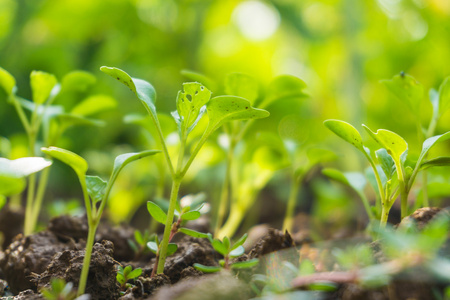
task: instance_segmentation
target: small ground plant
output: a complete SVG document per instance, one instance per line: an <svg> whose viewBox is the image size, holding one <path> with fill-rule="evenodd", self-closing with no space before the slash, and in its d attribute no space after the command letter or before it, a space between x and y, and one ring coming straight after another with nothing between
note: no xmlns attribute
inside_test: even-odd
<svg viewBox="0 0 450 300"><path fill-rule="evenodd" d="M125 292L128 288L133 286L132 284L128 283L128 281L136 279L142 274L142 269L140 268L133 269L132 266L128 266L124 268L122 266L118 266L118 268L116 278L119 284L120 284L120 288L121 292Z"/></svg>
<svg viewBox="0 0 450 300"><path fill-rule="evenodd" d="M71 282L66 283L64 279L56 278L52 278L50 282L50 287L42 289L41 292L42 296L47 300L88 300L90 297L87 295L82 295L78 297L76 292L73 288L73 283Z"/></svg>
<svg viewBox="0 0 450 300"><path fill-rule="evenodd" d="M131 153L119 155L115 160L113 169L108 183L97 176L87 176L88 164L83 158L72 152L67 150L55 147L40 149L50 156L62 161L73 169L78 177L83 193L89 228L85 254L78 289L78 295L84 294L87 280L92 250L94 244L95 234L108 198L111 190L121 170L128 164L134 161L161 152L156 150L150 150L138 153Z"/></svg>
<svg viewBox="0 0 450 300"><path fill-rule="evenodd" d="M180 142L176 167L172 163L158 118L155 105L156 93L152 85L144 80L130 77L126 72L116 68L102 67L101 70L105 73L118 80L129 88L143 104L149 114L156 129L165 159L172 178L172 186L165 226L163 238L158 247L159 259L157 263L157 273L163 273L165 261L167 256L170 238L172 230L174 215L178 199L178 194L183 178L207 139L219 128L224 124L231 121L263 118L269 115L268 111L253 108L248 100L240 97L230 96L220 96L211 98L211 91L201 84L196 82L187 83L183 84L183 90L178 93L176 104L177 110L172 115L177 125ZM206 113L208 117L208 123L201 138L197 141L186 161L185 158L189 135Z"/></svg>

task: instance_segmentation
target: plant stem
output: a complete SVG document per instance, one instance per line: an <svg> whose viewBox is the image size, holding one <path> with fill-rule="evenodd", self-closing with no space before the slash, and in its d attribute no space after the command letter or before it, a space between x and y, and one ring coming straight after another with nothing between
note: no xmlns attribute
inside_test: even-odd
<svg viewBox="0 0 450 300"><path fill-rule="evenodd" d="M293 221L295 212L295 208L299 190L301 182L301 178L296 178L294 173L293 175L292 173L292 181L290 190L290 194L288 200L286 212L283 225L283 231L288 230L286 231L292 232L293 228Z"/></svg>
<svg viewBox="0 0 450 300"><path fill-rule="evenodd" d="M228 218L226 222L222 228L219 231L217 235L218 238L221 239L225 236L233 236L241 222L244 217L244 209L240 208L237 204L231 207L230 213Z"/></svg>
<svg viewBox="0 0 450 300"><path fill-rule="evenodd" d="M77 295L80 296L84 294L88 277L89 268L94 242L95 235L97 227L99 222L89 222L88 238L87 238L85 254L83 261L83 265L80 278Z"/></svg>
<svg viewBox="0 0 450 300"><path fill-rule="evenodd" d="M375 220L375 217L371 208L369 202L367 198L364 194L365 193L359 192L361 191L356 191L359 196L361 199L365 209L370 221Z"/></svg>
<svg viewBox="0 0 450 300"><path fill-rule="evenodd" d="M32 213L30 223L30 227L33 232L36 227L37 221L42 204L47 184L50 171L50 168L47 168L42 171L39 182L37 191L32 208Z"/></svg>
<svg viewBox="0 0 450 300"><path fill-rule="evenodd" d="M161 244L157 269L157 274L160 274L164 272L164 268L165 262L167 255L167 250L169 242L170 235L172 230L172 226L176 204L177 199L182 177L181 176L177 176L173 179L168 212L165 226L163 238Z"/></svg>
<svg viewBox="0 0 450 300"><path fill-rule="evenodd" d="M27 198L25 212L24 234L26 236L30 235L33 233L33 229L31 226L31 222L33 211L33 200L35 191L36 179L36 175L34 174L29 175L28 184Z"/></svg>
<svg viewBox="0 0 450 300"><path fill-rule="evenodd" d="M389 212L389 210L388 205L383 205L382 208L380 224L380 228L385 228L387 223Z"/></svg>

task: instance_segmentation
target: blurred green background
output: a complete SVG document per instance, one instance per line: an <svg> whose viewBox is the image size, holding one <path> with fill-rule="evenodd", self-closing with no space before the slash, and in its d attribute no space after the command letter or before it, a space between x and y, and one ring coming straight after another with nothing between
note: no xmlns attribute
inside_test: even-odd
<svg viewBox="0 0 450 300"><path fill-rule="evenodd" d="M193 70L220 81L230 72L243 72L258 78L261 92L275 76L283 74L295 75L305 81L309 98L292 103L283 103L268 109L275 116L296 113L303 122L296 130L302 131L309 143L331 148L341 154L335 165L344 170L360 170L366 166L357 152L322 127L322 121L329 118L344 119L359 128L362 122L373 128L384 128L400 133L410 144L410 153L417 153L419 149L412 115L408 113L405 104L394 98L379 81L404 71L412 75L428 89L438 88L443 79L450 74L450 0L302 0L243 1L223 0L75 0L0 0L0 66L9 71L17 79L18 95L30 99L29 75L32 70L40 70L55 74L60 81L71 70L91 71L97 78L96 84L89 90L90 94L101 93L114 97L118 102L118 109L105 112L100 117L108 122L104 128L82 128L69 131L59 146L66 147L86 157L95 173L108 174L114 156L129 149L146 149L145 139L136 126L124 124L122 120L127 113L145 112L133 95L99 71L101 65L120 67L135 77L146 79L154 85L158 94L157 108L167 112L175 108L174 98L186 79L179 72L184 69ZM130 219L138 205L150 197L155 178L148 175L148 166L130 169L120 182L115 196L125 200L112 200L113 218L116 222ZM341 191L325 190L323 180L319 176L313 185L307 178L307 191L301 196L310 199L315 193L316 204L317 214L325 219L330 212L347 215L344 219L351 219L357 213L348 207L352 200L346 200ZM12 158L26 155L20 147L23 138L23 129L12 106L7 103L0 91L0 135L8 138L13 146ZM190 186L185 186L182 193L193 193L220 188L222 154L218 149L216 154L208 156L204 153L204 165L212 166L209 174L197 173ZM73 196L80 192L78 187L61 186L60 178L53 174L53 192L49 192L49 199ZM278 173L267 189L280 201L279 212L283 213L286 193L280 190L287 179ZM450 130L449 113L437 127L437 134ZM76 180L69 170L57 164L54 172ZM428 119L431 113L431 104L423 98L423 119ZM217 178L217 184L205 183L205 178Z"/></svg>

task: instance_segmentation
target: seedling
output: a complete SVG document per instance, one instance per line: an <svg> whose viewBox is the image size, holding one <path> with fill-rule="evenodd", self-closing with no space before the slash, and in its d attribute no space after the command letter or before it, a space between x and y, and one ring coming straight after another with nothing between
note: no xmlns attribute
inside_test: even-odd
<svg viewBox="0 0 450 300"><path fill-rule="evenodd" d="M56 278L52 278L50 282L50 288L45 288L41 290L41 295L47 300L78 300L89 299L88 295L83 295L77 298L77 293L73 289L73 283L71 282L66 283L64 279Z"/></svg>
<svg viewBox="0 0 450 300"><path fill-rule="evenodd" d="M226 270L235 269L244 269L254 267L259 263L258 259L252 259L247 261L237 262L231 262L230 259L235 258L242 256L245 252L244 246L242 246L247 238L247 234L244 234L240 239L233 244L231 243L229 238L225 236L222 240L215 238L214 240L210 235L209 239L213 248L225 258L219 261L220 266L207 266L196 263L192 266L197 269L205 273L211 273L221 271L222 269Z"/></svg>
<svg viewBox="0 0 450 300"><path fill-rule="evenodd" d="M172 115L177 125L180 142L176 167L172 163L158 118L155 105L156 97L156 92L151 84L143 80L130 77L127 73L117 68L101 67L102 71L123 83L137 96L147 110L156 129L163 153L172 178L172 186L165 226L163 239L158 248L159 258L157 268L157 273L163 273L165 261L167 256L172 227L178 196L179 188L186 173L209 136L224 124L231 121L263 118L269 115L267 111L253 108L248 100L240 97L230 96L221 96L210 99L211 93L205 86L196 82L183 84L183 90L178 93L176 104L177 110ZM186 150L188 142L188 137L191 132L206 113L208 117L208 124L204 130L201 138L197 142L187 160L185 161Z"/></svg>
<svg viewBox="0 0 450 300"><path fill-rule="evenodd" d="M87 116L115 106L115 101L108 97L100 95L90 97L81 102L72 109L70 113L66 113L62 106L53 104L60 94L75 88L74 85L84 82L88 85L92 85L95 81L95 77L86 72L77 71L67 74L64 78L62 84L59 84L55 76L51 74L39 71L33 71L30 76L30 83L32 91L33 102L16 95L17 90L15 78L5 70L0 67L0 86L6 91L8 102L14 106L27 135L28 141L28 155L33 157L37 155L38 136L42 132L44 146L55 145L63 133L72 126L79 125L91 125L100 126L104 124L100 121L87 118ZM38 183L35 173L28 177L27 199L25 213L24 235L29 235L34 231L42 204L48 180L50 168L46 168L42 173ZM30 115L28 117L26 111L30 111Z"/></svg>
<svg viewBox="0 0 450 300"><path fill-rule="evenodd" d="M398 195L400 195L401 201L401 215L403 219L408 213L407 199L419 171L425 168L447 164L449 158L437 158L432 160L426 161L424 159L430 149L437 143L446 140L450 138L450 132L429 138L424 141L420 155L413 169L406 164L408 149L408 145L404 139L390 130L380 129L375 133L366 126L362 125L368 133L382 148L375 152L376 160L372 156L371 150L364 145L360 133L351 125L343 121L337 120L326 120L324 123L327 128L362 152L372 168L377 183L378 193L382 208L380 224L383 228L386 224L389 212ZM371 210L366 208L368 215ZM380 168L376 167L379 162ZM393 174L397 174L396 178Z"/></svg>
<svg viewBox="0 0 450 300"><path fill-rule="evenodd" d="M122 266L118 266L118 269L117 273L116 278L120 285L120 288L121 292L124 292L129 288L133 286L132 284L128 283L128 281L133 280L139 277L142 273L142 269L140 268L133 269L131 265L128 266L124 268Z"/></svg>
<svg viewBox="0 0 450 300"><path fill-rule="evenodd" d="M156 150L149 150L144 152L123 154L116 157L112 173L108 182L103 180L97 176L87 176L88 164L83 158L72 152L67 150L55 147L40 149L45 153L63 162L72 168L77 175L81 185L86 209L89 229L86 245L86 250L83 263L78 290L78 295L84 294L86 285L96 230L100 222L102 214L111 190L121 170L128 164L134 161L161 152Z"/></svg>
<svg viewBox="0 0 450 300"><path fill-rule="evenodd" d="M154 240L156 236L156 235L152 234L151 235L147 229L143 232L139 231L140 230L135 230L134 233L134 241L132 240L128 240L129 245L133 250L135 254L134 260L139 260L141 257L149 252L149 250L147 246L147 243Z"/></svg>
<svg viewBox="0 0 450 300"><path fill-rule="evenodd" d="M170 256L176 252L178 248L176 244L170 242L177 233L180 232L193 237L200 238L208 238L210 235L193 230L188 228L182 227L186 221L194 220L198 219L201 215L200 211L204 204L200 205L194 209L189 206L181 207L179 203L176 203L175 216L177 217L177 221L172 224L172 228L170 232L169 240L169 244L167 249L166 256ZM166 224L167 216L163 209L159 207L156 203L149 201L147 203L147 207L150 214L156 221L162 224ZM151 241L147 243L148 248L154 253L156 254L156 263L152 271L151 277L155 276L161 253L161 243L156 236L155 241Z"/></svg>

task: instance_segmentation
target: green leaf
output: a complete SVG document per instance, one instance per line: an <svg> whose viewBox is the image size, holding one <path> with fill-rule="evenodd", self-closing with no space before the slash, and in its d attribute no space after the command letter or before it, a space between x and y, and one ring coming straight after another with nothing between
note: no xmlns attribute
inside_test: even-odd
<svg viewBox="0 0 450 300"><path fill-rule="evenodd" d="M167 256L169 256L173 254L177 251L178 247L177 244L173 243L169 243L167 249Z"/></svg>
<svg viewBox="0 0 450 300"><path fill-rule="evenodd" d="M392 176L395 170L395 164L392 158L388 153L386 149L382 148L375 152L375 154L387 178L390 179Z"/></svg>
<svg viewBox="0 0 450 300"><path fill-rule="evenodd" d="M196 81L201 83L207 87L211 90L216 90L217 85L215 81L203 74L189 70L182 70L180 73L184 76L190 80Z"/></svg>
<svg viewBox="0 0 450 300"><path fill-rule="evenodd" d="M223 269L219 266L207 266L196 263L194 263L193 266L196 269L205 273L213 273L221 271Z"/></svg>
<svg viewBox="0 0 450 300"><path fill-rule="evenodd" d="M201 84L196 82L192 82L188 83L183 83L183 92L181 91L178 92L176 103L177 109L177 114L173 115L175 119L180 125L188 129L188 133L193 129L205 111L201 108L209 101L211 96L211 92L205 87Z"/></svg>
<svg viewBox="0 0 450 300"><path fill-rule="evenodd" d="M84 116L88 116L114 108L118 105L115 99L109 96L99 94L101 95L94 95L87 98L82 101L75 106L71 111L72 115L73 114Z"/></svg>
<svg viewBox="0 0 450 300"><path fill-rule="evenodd" d="M266 92L266 97L258 107L265 108L271 104L276 101L289 98L303 98L307 95L303 92L307 85L302 80L294 76L288 75L283 75L275 78L269 85Z"/></svg>
<svg viewBox="0 0 450 300"><path fill-rule="evenodd" d="M231 269L244 269L253 267L259 264L259 260L255 258L256 259L247 260L249 261L238 262L231 264Z"/></svg>
<svg viewBox="0 0 450 300"><path fill-rule="evenodd" d="M423 142L422 149L418 160L417 163L418 164L420 165L430 149L437 143L443 141L448 140L450 137L450 131L440 135L434 136L427 139Z"/></svg>
<svg viewBox="0 0 450 300"><path fill-rule="evenodd" d="M134 232L134 236L135 240L139 245L143 245L146 241L144 239L142 234L139 230L135 230Z"/></svg>
<svg viewBox="0 0 450 300"><path fill-rule="evenodd" d="M450 166L450 157L438 157L436 158L424 161L420 166L421 169L427 169L431 167L437 167Z"/></svg>
<svg viewBox="0 0 450 300"><path fill-rule="evenodd" d="M130 265L129 265L125 267L123 271L123 274L125 278L129 278L128 275L132 270L132 266Z"/></svg>
<svg viewBox="0 0 450 300"><path fill-rule="evenodd" d="M63 162L72 168L76 173L80 180L80 181L84 181L85 175L87 171L88 167L87 162L83 158L76 154L68 150L52 146L48 148L41 148L41 151Z"/></svg>
<svg viewBox="0 0 450 300"><path fill-rule="evenodd" d="M359 150L365 154L366 154L361 136L357 129L348 123L340 120L329 119L329 120L324 121L324 125L338 136L354 146Z"/></svg>
<svg viewBox="0 0 450 300"><path fill-rule="evenodd" d="M167 219L167 215L166 214L158 205L150 201L148 201L147 204L147 208L151 216L158 222L162 224L165 224Z"/></svg>
<svg viewBox="0 0 450 300"><path fill-rule="evenodd" d="M42 104L46 102L52 92L53 88L57 85L57 81L56 77L52 74L40 71L32 71L30 77L30 83L32 90L33 99L34 103L38 104Z"/></svg>
<svg viewBox="0 0 450 300"><path fill-rule="evenodd" d="M202 214L198 211L188 211L190 212L183 213L181 216L182 219L185 220L194 220L198 219L201 215Z"/></svg>
<svg viewBox="0 0 450 300"><path fill-rule="evenodd" d="M253 105L258 97L258 83L255 78L246 74L240 73L229 73L225 78L225 83L224 81L225 89L225 93L228 95L238 96L247 99Z"/></svg>
<svg viewBox="0 0 450 300"><path fill-rule="evenodd" d="M146 150L148 151L144 151L136 153L129 153L120 155L116 157L114 164L112 178L116 178L119 172L128 164L139 159L152 155L162 152L159 150Z"/></svg>
<svg viewBox="0 0 450 300"><path fill-rule="evenodd" d="M158 244L156 242L152 241L151 241L147 243L147 247L155 254L157 254L158 250Z"/></svg>
<svg viewBox="0 0 450 300"><path fill-rule="evenodd" d="M13 160L11 160L4 158L0 158L0 176L3 176L13 178L21 178L37 172L49 166L53 163L49 160L45 159L41 157L24 157Z"/></svg>
<svg viewBox="0 0 450 300"><path fill-rule="evenodd" d="M142 269L141 268L137 268L135 269L128 274L128 279L134 279L139 277L142 273Z"/></svg>
<svg viewBox="0 0 450 300"><path fill-rule="evenodd" d="M22 178L17 178L0 175L0 196L8 196L15 195L20 193L25 189L26 185L26 180Z"/></svg>
<svg viewBox="0 0 450 300"><path fill-rule="evenodd" d="M390 80L383 80L382 82L392 94L402 101L404 101L411 110L416 116L420 115L420 103L422 99L424 92L423 86L418 82L411 76L403 73L395 76Z"/></svg>
<svg viewBox="0 0 450 300"><path fill-rule="evenodd" d="M97 79L92 73L80 70L76 70L66 74L61 81L61 92L67 92L74 91L85 92L96 83Z"/></svg>
<svg viewBox="0 0 450 300"><path fill-rule="evenodd" d="M0 85L5 91L8 96L14 93L15 88L16 84L15 78L7 71L4 69L0 67Z"/></svg>
<svg viewBox="0 0 450 300"><path fill-rule="evenodd" d="M216 239L214 239L211 243L213 247L216 251L224 256L226 256L228 253L228 249L220 240Z"/></svg>
<svg viewBox="0 0 450 300"><path fill-rule="evenodd" d="M185 228L180 228L178 231L190 236L198 238L208 238L208 234L199 232L191 229Z"/></svg>
<svg viewBox="0 0 450 300"><path fill-rule="evenodd" d="M73 126L80 126L84 125L89 126L98 126L100 127L105 125L106 124L102 121L93 119L89 119L79 115L73 114L60 114L55 117L55 119L59 122L59 126L66 128Z"/></svg>
<svg viewBox="0 0 450 300"><path fill-rule="evenodd" d="M106 188L107 186L107 182L97 176L86 176L86 183L87 191L92 200L94 204L102 200L105 194Z"/></svg>
<svg viewBox="0 0 450 300"><path fill-rule="evenodd" d="M441 115L445 113L450 107L450 77L447 77L443 82L440 87L439 90L439 115Z"/></svg>
<svg viewBox="0 0 450 300"><path fill-rule="evenodd" d="M99 69L103 72L118 80L128 87L137 97L143 104L147 110L154 120L157 120L157 116L155 104L156 100L156 93L152 85L146 81L139 79L130 77L127 73L120 69L112 67L103 66Z"/></svg>
<svg viewBox="0 0 450 300"><path fill-rule="evenodd" d="M234 243L231 249L232 250L233 250L240 246L244 244L248 236L248 235L246 232L239 240Z"/></svg>
<svg viewBox="0 0 450 300"><path fill-rule="evenodd" d="M270 115L266 110L258 109L251 107L250 102L244 98L232 96L219 96L211 99L207 105L207 110L209 118L209 122L208 127L211 132L216 130L218 128L224 123L229 121L238 120L244 120L264 118Z"/></svg>
<svg viewBox="0 0 450 300"><path fill-rule="evenodd" d="M117 273L116 278L117 282L122 285L123 284L127 281L126 280L123 274L119 273Z"/></svg>
<svg viewBox="0 0 450 300"><path fill-rule="evenodd" d="M359 192L363 192L365 186L366 186L367 182L365 178L361 173L355 172L351 172L343 173L340 171L336 169L327 168L322 170L322 173L326 176L341 183L350 187Z"/></svg>
<svg viewBox="0 0 450 300"><path fill-rule="evenodd" d="M363 126L367 131L372 138L382 147L386 149L388 154L393 158L394 162L399 165L402 160L401 158L402 154L408 150L408 145L402 137L395 133L391 131L383 129L379 129L375 134L370 128L363 124Z"/></svg>
<svg viewBox="0 0 450 300"><path fill-rule="evenodd" d="M229 256L232 258L238 257L244 254L245 252L245 250L243 246L239 246L233 250L229 253Z"/></svg>
<svg viewBox="0 0 450 300"><path fill-rule="evenodd" d="M227 254L230 250L230 244L231 246L230 239L226 236L225 236L222 241L224 246L227 250Z"/></svg>

